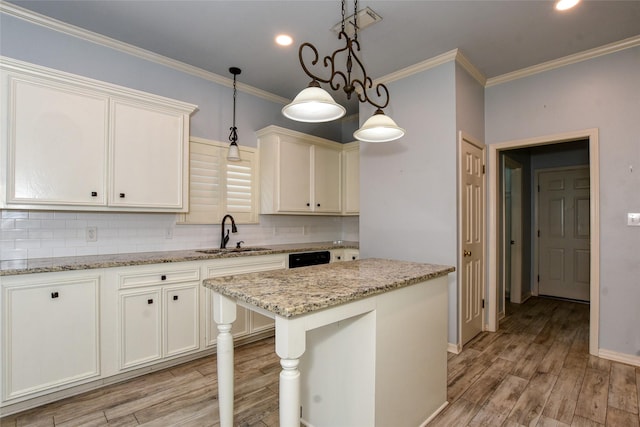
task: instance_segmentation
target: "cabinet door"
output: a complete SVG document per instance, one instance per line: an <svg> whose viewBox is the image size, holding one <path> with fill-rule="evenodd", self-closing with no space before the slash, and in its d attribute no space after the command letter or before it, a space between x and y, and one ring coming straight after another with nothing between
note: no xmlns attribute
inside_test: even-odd
<svg viewBox="0 0 640 427"><path fill-rule="evenodd" d="M106 96L69 86L25 80L15 78L10 81L11 100L9 122L12 127L9 140L8 185L8 203L80 205L104 205L106 201L106 161L108 100Z"/></svg>
<svg viewBox="0 0 640 427"><path fill-rule="evenodd" d="M341 170L341 151L317 145L312 147L314 163L314 184L313 211L327 213L341 213Z"/></svg>
<svg viewBox="0 0 640 427"><path fill-rule="evenodd" d="M170 287L164 287L165 314L164 319L164 353L165 357L171 356L199 349L199 283L195 283L187 285Z"/></svg>
<svg viewBox="0 0 640 427"><path fill-rule="evenodd" d="M344 249L344 255L343 259L346 261L358 260L359 258L359 250L355 249Z"/></svg>
<svg viewBox="0 0 640 427"><path fill-rule="evenodd" d="M183 205L184 162L186 138L184 138L186 121L182 114L144 104L139 105L113 99L111 108L112 116L111 142L112 146L112 169L110 202L111 206L181 209Z"/></svg>
<svg viewBox="0 0 640 427"><path fill-rule="evenodd" d="M5 288L5 304L3 308L3 321L6 326L3 344L3 350L7 358L4 365L4 399L10 399L100 375L99 360L99 276L62 280L52 280L31 285Z"/></svg>
<svg viewBox="0 0 640 427"><path fill-rule="evenodd" d="M340 262L345 260L344 255L344 249L335 249L330 251L331 257L330 263L331 262Z"/></svg>
<svg viewBox="0 0 640 427"><path fill-rule="evenodd" d="M279 170L278 183L279 194L278 201L278 212L311 212L311 184L310 180L311 176L311 157L310 153L311 147L307 144L296 142L282 138L279 142L279 147L278 166Z"/></svg>
<svg viewBox="0 0 640 427"><path fill-rule="evenodd" d="M134 292L120 293L120 368L126 368L162 358L161 339L161 291L157 290L146 290Z"/></svg>
<svg viewBox="0 0 640 427"><path fill-rule="evenodd" d="M344 166L343 187L344 191L343 198L343 206L345 214L359 214L359 193L360 189L359 180L359 153L358 146L354 149L349 149L344 151Z"/></svg>

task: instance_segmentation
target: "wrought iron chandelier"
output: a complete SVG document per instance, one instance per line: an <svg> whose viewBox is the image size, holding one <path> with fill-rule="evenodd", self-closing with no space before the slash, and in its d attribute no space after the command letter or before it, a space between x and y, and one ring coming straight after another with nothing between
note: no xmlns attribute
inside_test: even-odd
<svg viewBox="0 0 640 427"><path fill-rule="evenodd" d="M299 50L299 61L304 71L312 80L307 87L298 94L291 103L285 106L282 110L284 116L293 120L305 122L324 122L337 119L345 115L346 110L342 105L338 104L328 92L320 87L320 82L329 84L332 90L337 91L341 89L346 93L347 99L351 99L352 95L355 91L359 102L367 102L376 108L375 113L353 134L356 139L367 142L389 142L400 138L406 133L392 119L384 114L383 109L389 105L389 92L386 86L380 82L375 85L375 96L371 93L374 89L373 81L367 74L365 67L356 54L360 49L360 44L358 40L358 0L354 5L354 38L349 37L345 30L346 20L345 16L346 10L345 0L342 0L342 15L341 30L338 36L338 40L345 39L345 45L323 59L323 68L331 71L330 77L326 78L314 74L306 65L303 58L303 51L308 48L313 54L312 66L318 64L320 58L316 47L308 42L301 44ZM346 71L337 70L338 55L346 54ZM357 66L357 77L351 76L356 74L353 69L354 62Z"/></svg>
<svg viewBox="0 0 640 427"><path fill-rule="evenodd" d="M233 124L230 130L229 138L230 142L229 150L227 156L227 160L232 161L240 161L239 149L237 143L238 137L237 133L236 120L236 96L237 92L236 85L236 77L241 73L241 69L236 67L230 67L229 71L233 76Z"/></svg>

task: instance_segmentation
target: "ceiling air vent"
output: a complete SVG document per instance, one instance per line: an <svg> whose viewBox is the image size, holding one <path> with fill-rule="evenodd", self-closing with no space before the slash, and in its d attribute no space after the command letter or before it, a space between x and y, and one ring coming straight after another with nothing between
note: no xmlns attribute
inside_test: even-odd
<svg viewBox="0 0 640 427"><path fill-rule="evenodd" d="M371 9L369 6L365 8L360 10L357 15L358 28L358 32L360 32L367 27L378 22L382 20L382 17ZM355 31L354 22L354 13L346 18L345 27L345 31L349 37L353 36ZM339 22L332 27L332 31L333 31L337 34L341 31L342 22Z"/></svg>

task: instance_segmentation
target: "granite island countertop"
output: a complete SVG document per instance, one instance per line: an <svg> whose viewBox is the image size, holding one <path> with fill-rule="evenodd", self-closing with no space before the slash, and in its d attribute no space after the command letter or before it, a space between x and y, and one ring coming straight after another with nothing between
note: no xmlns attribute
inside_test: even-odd
<svg viewBox="0 0 640 427"><path fill-rule="evenodd" d="M339 249L359 249L358 242L342 241L335 242L315 242L267 245L259 245L260 250L246 251L252 246L244 247L239 251L232 248L212 253L202 253L207 248L200 249L133 253L66 257L57 257L0 261L0 276L4 276L39 273L116 267L168 263L251 256Z"/></svg>
<svg viewBox="0 0 640 427"><path fill-rule="evenodd" d="M280 316L291 317L345 303L444 276L454 271L454 267L449 266L371 258L358 260L291 269L252 273L205 279L203 285L218 293L255 306Z"/></svg>

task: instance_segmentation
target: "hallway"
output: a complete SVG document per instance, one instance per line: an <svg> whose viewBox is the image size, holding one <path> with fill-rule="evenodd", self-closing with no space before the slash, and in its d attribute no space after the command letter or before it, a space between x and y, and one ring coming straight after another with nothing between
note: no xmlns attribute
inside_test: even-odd
<svg viewBox="0 0 640 427"><path fill-rule="evenodd" d="M615 426L626 427L639 426L640 368L588 355L589 304L542 298L532 298L523 304L507 304L507 315L500 323L500 330L495 333L482 332L457 355L449 354L448 371L448 395L449 405L429 426Z"/></svg>

